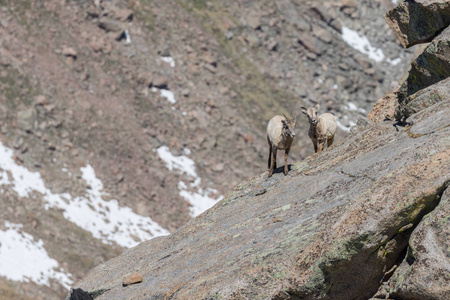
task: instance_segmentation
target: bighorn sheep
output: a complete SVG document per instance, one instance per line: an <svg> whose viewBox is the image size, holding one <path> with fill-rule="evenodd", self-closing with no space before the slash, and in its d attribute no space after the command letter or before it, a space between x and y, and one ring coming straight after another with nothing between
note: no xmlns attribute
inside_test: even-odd
<svg viewBox="0 0 450 300"><path fill-rule="evenodd" d="M330 113L325 113L319 116L318 116L317 112L321 106L317 103L314 108L311 107L307 109L305 107L301 107L302 112L307 115L310 126L308 134L314 145L314 149L316 153L322 151L324 147L326 140L328 147L332 145L337 126L336 118Z"/></svg>
<svg viewBox="0 0 450 300"><path fill-rule="evenodd" d="M276 162L277 150L285 150L285 163L284 174L287 175L288 173L288 168L287 161L289 153L295 134L294 130L296 122L296 115L293 116L293 118L288 118L284 113L282 117L278 115L272 118L269 122L267 128L267 139L269 146L269 156L268 160L269 176L270 178L272 176L274 168L276 169ZM272 154L273 152L273 159L271 162Z"/></svg>

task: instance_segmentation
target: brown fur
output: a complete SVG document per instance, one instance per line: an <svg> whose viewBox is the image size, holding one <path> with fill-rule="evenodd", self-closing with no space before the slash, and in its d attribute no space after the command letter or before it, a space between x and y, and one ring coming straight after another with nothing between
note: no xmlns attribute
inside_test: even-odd
<svg viewBox="0 0 450 300"><path fill-rule="evenodd" d="M270 178L272 175L275 168L276 170L276 162L277 150L285 150L285 155L284 159L285 161L284 174L287 175L288 173L288 166L287 162L289 153L295 134L294 130L296 122L295 117L291 118L286 117L283 113L283 116L276 116L272 118L269 122L267 129L267 139L269 146L269 156L268 160L269 176Z"/></svg>
<svg viewBox="0 0 450 300"><path fill-rule="evenodd" d="M308 134L313 143L315 152L322 152L327 141L327 147L331 146L334 140L334 136L337 128L335 117L329 113L325 113L319 116L318 116L317 112L320 107L318 103L314 108L311 107L307 109L303 107L301 108L303 113L307 115L310 126Z"/></svg>

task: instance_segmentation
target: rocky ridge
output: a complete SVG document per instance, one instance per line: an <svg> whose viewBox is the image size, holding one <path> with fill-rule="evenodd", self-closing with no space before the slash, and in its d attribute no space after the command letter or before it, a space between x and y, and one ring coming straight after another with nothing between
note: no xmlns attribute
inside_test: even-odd
<svg viewBox="0 0 450 300"><path fill-rule="evenodd" d="M396 101L396 105L376 106L369 119L360 118L347 137L324 152L312 155L292 165L290 174L285 177L280 170L270 179L265 173L242 182L227 197L168 237L160 237L141 244L91 271L87 277L74 286L74 290L86 297L101 299L143 298L150 299L437 299L449 299L450 291L447 282L450 273L448 247L449 228L448 224L450 169L450 122L450 100L447 76L436 82L422 84L403 101L399 101L404 92L402 88L383 100ZM123 287L122 278L136 271L144 278L141 283ZM430 53L436 40L444 45L450 43L445 32L435 32L436 37L423 53ZM394 118L383 120L380 116L394 116L408 126L400 127ZM416 69L412 68L402 87L415 76ZM445 50L440 58L449 61L450 57Z"/></svg>

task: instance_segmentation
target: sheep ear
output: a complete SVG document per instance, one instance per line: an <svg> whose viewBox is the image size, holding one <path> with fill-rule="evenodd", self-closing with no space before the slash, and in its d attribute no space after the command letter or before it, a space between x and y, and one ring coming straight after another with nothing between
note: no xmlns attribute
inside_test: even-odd
<svg viewBox="0 0 450 300"><path fill-rule="evenodd" d="M301 107L301 110L303 114L307 115L307 109L305 107Z"/></svg>
<svg viewBox="0 0 450 300"><path fill-rule="evenodd" d="M292 120L295 120L297 116L297 114L296 112L293 116Z"/></svg>
<svg viewBox="0 0 450 300"><path fill-rule="evenodd" d="M285 117L285 121L286 120L290 119L283 113L281 114Z"/></svg>
<svg viewBox="0 0 450 300"><path fill-rule="evenodd" d="M318 111L320 109L320 105L318 104L316 104L315 107Z"/></svg>

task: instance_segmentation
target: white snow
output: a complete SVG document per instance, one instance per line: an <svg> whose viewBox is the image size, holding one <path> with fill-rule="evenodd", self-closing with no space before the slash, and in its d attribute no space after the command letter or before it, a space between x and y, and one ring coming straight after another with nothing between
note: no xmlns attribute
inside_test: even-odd
<svg viewBox="0 0 450 300"><path fill-rule="evenodd" d="M128 29L127 28L124 32L126 40L126 44L130 44L131 42L131 41Z"/></svg>
<svg viewBox="0 0 450 300"><path fill-rule="evenodd" d="M199 187L200 179L191 184L191 188L196 188L197 192L189 191L187 185L183 181L179 181L178 188L180 191L180 195L191 204L190 211L191 216L194 217L202 213L213 206L219 201L223 199L222 195L215 199L210 197L210 193L217 193L217 190L213 189L209 189L205 190Z"/></svg>
<svg viewBox="0 0 450 300"><path fill-rule="evenodd" d="M187 157L182 155L178 156L175 156L172 154L167 146L161 146L156 150L159 156L165 163L167 168L171 171L175 169L178 170L178 173L181 174L185 173L195 178L199 178L195 170L195 162L191 159ZM190 154L190 150L186 148L185 153Z"/></svg>
<svg viewBox="0 0 450 300"><path fill-rule="evenodd" d="M158 236L171 234L150 218L142 216L135 213L128 207L121 207L116 199L112 199L108 201L102 199L103 196L110 196L103 191L103 184L96 176L93 168L89 163L87 166L80 169L82 172L82 177L90 187L84 197L77 197L71 200L67 203L59 199L55 198L53 203L49 201L49 204L65 210L64 215L68 220L73 222L82 228L91 232L95 238L100 239L109 244L113 241L124 247L132 247L143 241Z"/></svg>
<svg viewBox="0 0 450 300"><path fill-rule="evenodd" d="M347 122L349 123L349 126L347 127L345 126L341 123L340 122L338 118L336 116L336 120L338 128L339 128L344 131L349 132L352 126L356 125L357 124L351 121ZM346 119L349 117L345 116L342 118Z"/></svg>
<svg viewBox="0 0 450 300"><path fill-rule="evenodd" d="M348 101L347 106L345 106L345 109L353 111L358 111L364 114L368 112L363 108L358 108L354 103L350 102L349 103Z"/></svg>
<svg viewBox="0 0 450 300"><path fill-rule="evenodd" d="M160 92L161 92L161 96L166 98L170 103L175 104L176 102L176 100L175 100L173 92L169 90L163 89L161 89Z"/></svg>
<svg viewBox="0 0 450 300"><path fill-rule="evenodd" d="M166 98L170 103L175 104L177 101L175 99L173 92L169 90L165 89L161 89L155 88L157 87L152 87L152 92L157 92L159 90L160 92L160 96Z"/></svg>
<svg viewBox="0 0 450 300"><path fill-rule="evenodd" d="M17 165L13 158L13 151L3 146L3 145L0 141L0 185L12 185L12 189L21 197L29 196L29 192L30 193L34 191L44 192L48 189L46 189L39 173L35 172L31 172L27 169L19 165ZM10 181L7 171L10 171L12 178Z"/></svg>
<svg viewBox="0 0 450 300"><path fill-rule="evenodd" d="M170 171L174 171L179 174L186 174L194 178L194 179L189 188L184 181L180 180L178 185L179 195L191 204L190 211L191 216L194 217L205 211L214 205L219 201L223 199L223 194L216 199L210 197L210 193L217 193L217 190L213 189L208 189L204 190L200 187L201 179L197 174L195 168L195 162L191 159L183 155L175 156L172 154L167 146L162 146L154 151L156 151L161 159L165 162L166 166ZM185 148L183 152L187 155L191 154L191 150Z"/></svg>
<svg viewBox="0 0 450 300"><path fill-rule="evenodd" d="M119 206L118 201L114 199L108 201L102 200L104 196L108 197L109 195L103 191L103 184L95 175L93 167L89 164L85 167L80 169L82 173L82 177L90 187L84 196L78 197L73 197L68 193L54 194L46 187L41 177L39 172L32 172L23 166L17 165L13 159L13 150L6 148L0 141L0 185L6 185L14 191L21 197L31 197L33 192L38 192L42 194L45 202L45 210L53 207L64 210L63 214L66 219L74 223L80 227L92 233L94 237L100 239L105 243L110 244L114 242L124 247L132 247L143 241L148 240L154 237L168 234L170 233L150 218L141 216L133 212L130 208ZM12 178L9 180L7 171L10 172Z"/></svg>
<svg viewBox="0 0 450 300"><path fill-rule="evenodd" d="M160 59L165 62L168 63L173 69L175 66L175 61L172 57L168 56L166 57L161 57Z"/></svg>
<svg viewBox="0 0 450 300"><path fill-rule="evenodd" d="M385 58L384 54L382 50L375 47L372 47L369 41L366 36L361 36L355 31L349 28L344 26L342 29L342 36L343 40L353 48L359 51L364 54L368 55L370 59L375 60L373 61L379 62L383 61Z"/></svg>
<svg viewBox="0 0 450 300"><path fill-rule="evenodd" d="M4 223L6 231L0 230L0 275L15 281L28 282L32 281L38 284L50 286L50 279L54 279L66 288L69 289L73 282L69 277L73 276L69 273L65 273L56 260L49 257L47 251L45 250L43 241L40 239L36 241L33 236L27 233L22 230L22 224L15 224L5 220Z"/></svg>
<svg viewBox="0 0 450 300"><path fill-rule="evenodd" d="M401 62L401 58L397 57L399 58L392 59L388 58L385 60L392 65L394 66L400 63Z"/></svg>

